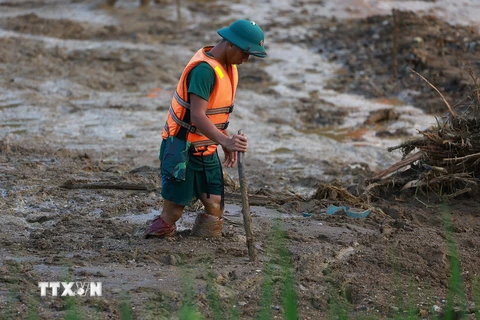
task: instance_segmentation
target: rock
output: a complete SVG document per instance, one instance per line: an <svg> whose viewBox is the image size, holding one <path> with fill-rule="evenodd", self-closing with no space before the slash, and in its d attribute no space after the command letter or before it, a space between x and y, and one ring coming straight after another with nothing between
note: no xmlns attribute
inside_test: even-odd
<svg viewBox="0 0 480 320"><path fill-rule="evenodd" d="M175 266L179 265L181 263L181 259L180 256L174 254L170 254L167 259L167 263L170 265Z"/></svg>
<svg viewBox="0 0 480 320"><path fill-rule="evenodd" d="M232 240L233 242L246 243L246 237L247 236L238 234L234 236L233 235Z"/></svg>

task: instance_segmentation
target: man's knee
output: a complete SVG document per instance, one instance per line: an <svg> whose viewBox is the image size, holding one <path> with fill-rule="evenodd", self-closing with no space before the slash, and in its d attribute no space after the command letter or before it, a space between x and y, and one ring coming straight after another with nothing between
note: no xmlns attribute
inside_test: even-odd
<svg viewBox="0 0 480 320"><path fill-rule="evenodd" d="M201 200L205 208L205 212L210 215L212 215L218 217L222 217L223 213L223 208L221 208L221 196L217 195L212 195L211 194L209 198L207 198L206 194L202 195Z"/></svg>

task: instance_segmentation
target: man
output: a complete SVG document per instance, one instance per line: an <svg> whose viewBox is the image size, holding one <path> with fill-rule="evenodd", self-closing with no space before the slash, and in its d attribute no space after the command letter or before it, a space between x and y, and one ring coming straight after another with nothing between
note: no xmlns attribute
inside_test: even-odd
<svg viewBox="0 0 480 320"><path fill-rule="evenodd" d="M192 58L183 72L173 97L162 137L160 152L162 187L162 195L164 202L162 213L152 221L145 233L146 238L157 237L161 238L174 236L176 231L175 223L181 217L184 207L191 204L193 200L200 199L206 210L199 214L192 229L191 235L206 237L217 237L222 235L223 221L223 194L224 190L222 169L217 152L218 144L222 147L225 157L223 163L226 167L234 167L237 161L237 152L247 152L247 139L245 135L234 134L230 136L227 130L229 115L232 111L238 80L237 65L247 62L251 54L263 58L267 56L264 47L264 35L262 29L252 21L238 19L228 27L217 30L222 39L217 45L202 48Z"/></svg>

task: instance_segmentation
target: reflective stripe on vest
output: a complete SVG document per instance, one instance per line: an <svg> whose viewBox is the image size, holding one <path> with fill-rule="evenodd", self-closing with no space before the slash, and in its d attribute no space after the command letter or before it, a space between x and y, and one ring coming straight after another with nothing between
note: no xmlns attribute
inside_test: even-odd
<svg viewBox="0 0 480 320"><path fill-rule="evenodd" d="M187 129L189 132L198 134L203 136L203 134L194 126L190 124L179 119L176 115L174 111L172 106L170 106L169 111L170 115L175 122L179 125ZM224 123L215 124L216 127L221 130L227 129L228 125L229 125L229 121L228 121Z"/></svg>
<svg viewBox="0 0 480 320"><path fill-rule="evenodd" d="M192 143L191 145L193 145L196 150L199 146L200 147L208 146L216 144L214 141L210 140L203 140L201 141L197 141ZM167 132L169 131L168 124L166 121L164 128ZM183 123L185 123L184 121Z"/></svg>
<svg viewBox="0 0 480 320"><path fill-rule="evenodd" d="M225 107L218 108L212 109L207 109L206 114L207 115L219 114L224 113L232 113L233 111L234 106L232 103L232 105ZM189 103L181 98L177 92L175 90L174 95L174 97L178 103L187 109L190 109L190 103Z"/></svg>

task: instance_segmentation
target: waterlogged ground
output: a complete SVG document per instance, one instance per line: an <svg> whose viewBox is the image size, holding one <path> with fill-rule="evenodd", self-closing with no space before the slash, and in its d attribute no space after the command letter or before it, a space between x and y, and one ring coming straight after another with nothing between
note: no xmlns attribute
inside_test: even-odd
<svg viewBox="0 0 480 320"><path fill-rule="evenodd" d="M331 319L345 311L352 318L400 318L411 312L422 318L436 319L447 309L453 259L460 258L462 289L453 305L473 318L480 246L478 195L472 194L452 199L445 208L439 206L438 195L434 191L391 195L384 199L374 197L350 210L372 209L367 219L352 218L341 212L326 214L327 206L346 204L345 189L362 199L365 179L401 159L401 154L387 152L387 148L412 138L435 123L447 110L437 93L407 69L414 68L432 81L452 104L461 100L475 84L468 71L479 66L478 4L468 0L459 5L446 1L286 1L264 2L182 1L179 12L174 1L161 1L141 10L136 1L119 0L115 9L106 9L93 1L0 1L0 314L4 319L24 319L35 313L43 319L64 319L73 309L84 318L120 319L125 312L139 319L178 319L189 305L208 319L228 319L228 314L251 320L263 314L265 319L286 319L290 309L284 297L296 307L300 319ZM215 30L241 17L256 20L265 30L269 59L254 59L239 67L241 77L231 131L242 129L249 139L246 169L258 261L250 263L246 247L236 169L225 170L228 180L224 235L222 239L199 239L188 236L199 206L188 208L178 225L180 234L171 240L146 240L141 237L149 221L161 211L157 157L160 134L175 84L186 62L197 48L218 41ZM101 282L103 297L40 297L39 281ZM400 14L397 80L391 76L392 8L416 10ZM447 233L448 220L454 227ZM456 246L447 246L453 237Z"/></svg>

